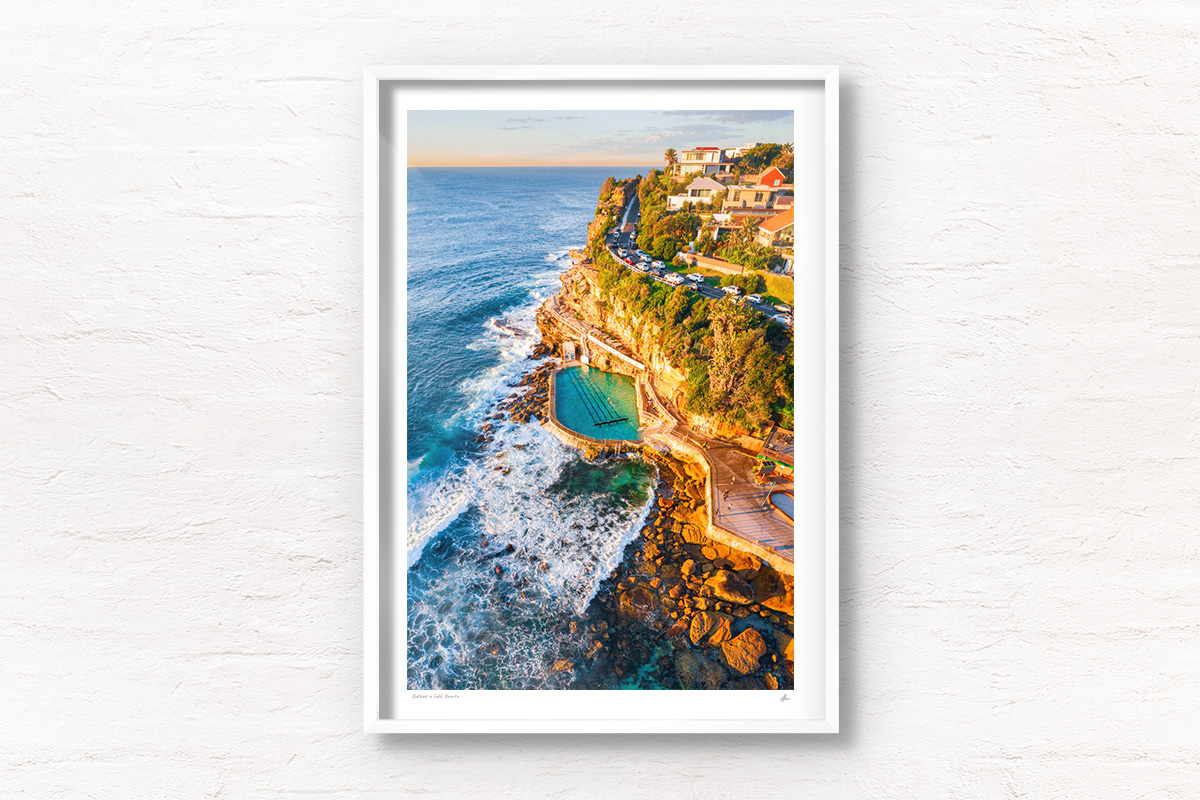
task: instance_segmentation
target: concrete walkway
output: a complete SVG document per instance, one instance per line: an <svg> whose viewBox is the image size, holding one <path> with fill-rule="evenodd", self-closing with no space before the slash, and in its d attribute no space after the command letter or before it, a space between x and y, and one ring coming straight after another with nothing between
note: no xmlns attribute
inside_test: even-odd
<svg viewBox="0 0 1200 800"><path fill-rule="evenodd" d="M721 445L711 441L706 450L715 467L717 504L715 508L714 522L721 527L772 548L782 555L794 560L794 525L788 523L774 510L766 499L769 492L779 490L792 492L793 484L790 480L760 485L755 484L753 474L757 459L733 445Z"/></svg>
<svg viewBox="0 0 1200 800"><path fill-rule="evenodd" d="M661 398L651 380L647 379L656 404L667 412L676 422L670 434L691 443L706 454L712 467L713 479L710 491L714 524L740 537L773 549L788 560L794 561L794 524L790 524L772 508L765 498L772 491L793 491L794 485L790 480L756 485L753 475L758 462L754 455L742 450L737 444L709 437L690 428L682 421L682 417L669 401Z"/></svg>

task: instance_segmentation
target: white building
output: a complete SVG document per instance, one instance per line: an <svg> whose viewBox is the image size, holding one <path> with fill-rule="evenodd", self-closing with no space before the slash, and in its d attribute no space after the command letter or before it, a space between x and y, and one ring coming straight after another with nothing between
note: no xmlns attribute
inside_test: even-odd
<svg viewBox="0 0 1200 800"><path fill-rule="evenodd" d="M732 164L725 156L725 151L718 147L699 147L688 150L678 152L678 161L672 169L672 175L681 176L698 172L704 175L711 175L728 172Z"/></svg>
<svg viewBox="0 0 1200 800"><path fill-rule="evenodd" d="M730 160L740 158L747 152L763 143L759 142L754 142L752 143L747 143L738 148L726 149L725 154L726 158Z"/></svg>
<svg viewBox="0 0 1200 800"><path fill-rule="evenodd" d="M675 210L682 209L686 203L701 204L711 204L716 194L725 189L724 185L709 177L702 177L692 181L688 186L684 194L678 195L671 195L667 197L668 208Z"/></svg>

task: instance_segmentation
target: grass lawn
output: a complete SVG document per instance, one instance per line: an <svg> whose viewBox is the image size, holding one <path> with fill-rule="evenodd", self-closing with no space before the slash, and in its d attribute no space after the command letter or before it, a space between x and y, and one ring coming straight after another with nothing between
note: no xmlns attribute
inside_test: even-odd
<svg viewBox="0 0 1200 800"><path fill-rule="evenodd" d="M771 305L784 304L794 307L794 283L791 277L786 276L760 272L764 279L767 289L764 297ZM726 274L700 266L678 266L673 263L668 263L667 268L682 275L693 273L698 273L704 276L708 284L716 286Z"/></svg>
<svg viewBox="0 0 1200 800"><path fill-rule="evenodd" d="M773 304L784 303L794 308L794 281L787 276L764 273L763 276L767 286L767 295Z"/></svg>

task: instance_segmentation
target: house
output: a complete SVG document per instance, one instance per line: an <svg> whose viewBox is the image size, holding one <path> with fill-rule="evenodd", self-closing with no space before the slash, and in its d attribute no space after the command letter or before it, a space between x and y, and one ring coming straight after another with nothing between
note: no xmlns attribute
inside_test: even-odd
<svg viewBox="0 0 1200 800"><path fill-rule="evenodd" d="M678 161L672 168L672 175L678 177L684 176L698 172L707 175L728 172L733 163L726 159L722 148L716 147L698 147L689 150L685 150L678 153Z"/></svg>
<svg viewBox="0 0 1200 800"><path fill-rule="evenodd" d="M726 212L732 212L742 210L766 211L773 208L777 197L783 187L774 187L758 184L740 184L729 188L722 210Z"/></svg>
<svg viewBox="0 0 1200 800"><path fill-rule="evenodd" d="M794 210L790 209L765 220L760 224L756 232L756 238L759 244L765 247L787 248L792 245L794 233Z"/></svg>
<svg viewBox="0 0 1200 800"><path fill-rule="evenodd" d="M754 142L750 143L747 143L738 148L726 149L726 158L733 159L741 158L745 153L762 144L761 142Z"/></svg>
<svg viewBox="0 0 1200 800"><path fill-rule="evenodd" d="M724 185L709 177L702 177L694 180L688 185L684 194L678 195L671 195L667 197L668 208L672 210L680 210L686 203L701 204L711 204L715 195L725 189Z"/></svg>
<svg viewBox="0 0 1200 800"><path fill-rule="evenodd" d="M776 167L770 167L769 169L752 178L752 182L756 184L773 187L779 187L783 185L786 177L783 171Z"/></svg>
<svg viewBox="0 0 1200 800"><path fill-rule="evenodd" d="M757 211L768 216L792 205L793 185L784 183L785 175L778 167L772 167L760 174L747 176L737 185L729 187L727 196L722 208L724 212Z"/></svg>

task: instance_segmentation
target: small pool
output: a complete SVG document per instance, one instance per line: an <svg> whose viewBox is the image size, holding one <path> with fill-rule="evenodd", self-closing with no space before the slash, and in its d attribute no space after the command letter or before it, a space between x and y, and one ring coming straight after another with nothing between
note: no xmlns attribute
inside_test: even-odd
<svg viewBox="0 0 1200 800"><path fill-rule="evenodd" d="M773 492L769 495L769 499L773 507L785 515L789 520L794 521L794 497L791 493L785 492Z"/></svg>
<svg viewBox="0 0 1200 800"><path fill-rule="evenodd" d="M555 377L555 412L559 423L568 429L595 439L614 439L635 440L639 438L638 431L639 422L636 390L632 378L584 366L574 366L558 372Z"/></svg>

